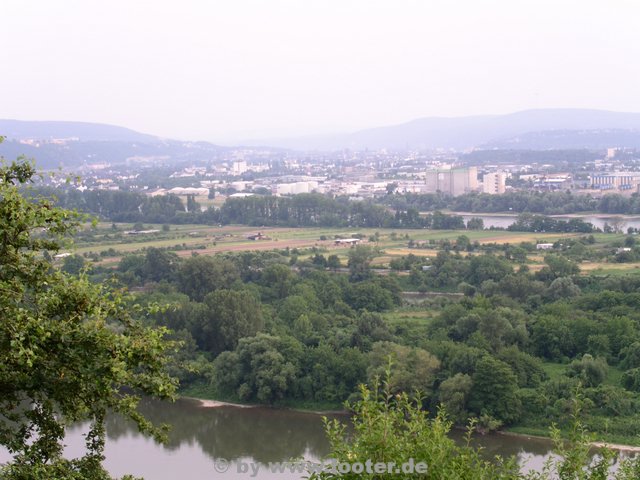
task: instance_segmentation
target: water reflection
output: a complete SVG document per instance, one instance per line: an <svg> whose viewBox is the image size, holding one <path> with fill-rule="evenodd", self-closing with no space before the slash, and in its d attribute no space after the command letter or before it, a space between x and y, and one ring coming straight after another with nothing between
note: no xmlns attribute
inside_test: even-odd
<svg viewBox="0 0 640 480"><path fill-rule="evenodd" d="M155 423L168 423L172 428L167 445L159 445L139 434L134 424L118 416L110 416L107 421L106 466L113 476L120 477L128 473L151 480L171 480L183 477L192 480L219 478L230 480L251 478L248 473L237 473L238 462L258 462L263 466L257 478L271 480L285 480L301 478L300 473L268 473L265 464L299 458L316 461L328 454L329 446L323 430L322 416L315 414L265 408L243 408L229 407L205 408L196 400L182 399L173 404L144 400L141 405L141 413ZM546 439L502 435L487 435L474 438L473 446L482 446L485 457L516 456L526 470L533 468L539 470L551 453L552 443ZM67 434L65 455L72 458L81 455L84 442L83 435L87 428L86 424L71 428ZM224 475L216 472L214 462L221 458L231 460L231 466ZM454 431L451 435L458 441L463 442L464 431ZM0 450L0 463L10 458L5 451ZM331 418L348 419L343 415L330 415Z"/></svg>
<svg viewBox="0 0 640 480"><path fill-rule="evenodd" d="M309 454L317 458L327 454L329 446L325 437L321 417L316 414L266 408L243 408L229 407L203 408L197 400L182 399L173 404L169 404L152 401L143 401L140 410L146 417L156 424L164 423L172 425L168 444L164 447L170 450L177 450L185 443L191 444L196 443L211 458L222 457L229 460L250 457L262 463L279 461ZM111 416L107 423L107 436L109 441L117 441L120 437L130 435L135 429L133 424L118 416Z"/></svg>
<svg viewBox="0 0 640 480"><path fill-rule="evenodd" d="M552 215L550 216L559 220L567 221L573 218L579 218L588 223L592 223L597 228L604 229L605 224L610 224L614 218L624 218L624 223L623 230L626 231L627 227L640 228L640 217L636 216L614 215L600 215L596 216L590 215ZM495 215L487 214L466 214L458 214L464 219L465 223L472 218L481 218L484 224L484 228L496 227L505 229L517 221L518 214L512 214Z"/></svg>

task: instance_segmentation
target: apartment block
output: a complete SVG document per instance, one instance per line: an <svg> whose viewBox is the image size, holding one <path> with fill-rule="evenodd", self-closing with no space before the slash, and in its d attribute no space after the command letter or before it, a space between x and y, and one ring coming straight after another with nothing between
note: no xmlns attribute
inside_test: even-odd
<svg viewBox="0 0 640 480"><path fill-rule="evenodd" d="M439 169L427 171L425 181L427 193L431 193L440 192L454 196L461 195L478 189L477 171L477 167L470 167L466 168Z"/></svg>
<svg viewBox="0 0 640 480"><path fill-rule="evenodd" d="M501 194L505 193L506 183L506 174L500 171L488 173L483 175L483 193L492 194Z"/></svg>

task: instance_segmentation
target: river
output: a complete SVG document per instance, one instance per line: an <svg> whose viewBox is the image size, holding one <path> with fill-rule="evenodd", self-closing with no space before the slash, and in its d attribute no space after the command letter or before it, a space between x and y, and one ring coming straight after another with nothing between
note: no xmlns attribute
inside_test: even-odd
<svg viewBox="0 0 640 480"><path fill-rule="evenodd" d="M177 479L204 480L219 478L231 480L252 478L250 473L238 473L239 467L253 465L260 469L257 478L271 480L300 479L301 473L272 473L268 471L267 463L287 461L294 458L317 461L328 453L329 446L323 430L322 416L318 414L260 407L240 408L231 406L205 407L197 400L182 399L173 404L145 400L141 406L142 412L155 423L168 423L172 428L167 445L159 445L139 434L131 423L114 416L108 418L105 466L112 475L120 477L126 474L143 477L147 480L173 480ZM521 463L526 464L528 468L539 468L551 452L551 442L546 439L493 434L479 437L476 441L485 448L485 454L490 458L497 454L505 456L516 455ZM65 454L69 457L81 455L86 428L86 424L69 429ZM0 450L0 463L9 459L6 451ZM228 465L221 459L229 461L227 471L223 474L215 470ZM328 417L348 420L347 415L333 414ZM454 438L461 439L462 432L453 432Z"/></svg>
<svg viewBox="0 0 640 480"><path fill-rule="evenodd" d="M554 218L567 221L573 218L579 218L586 222L592 223L597 228L603 229L606 223L611 224L612 218L622 218L624 222L622 229L625 233L628 227L640 228L640 216L608 215L550 215ZM484 223L484 228L497 227L506 228L517 221L517 214L486 214L460 213L452 212L453 215L457 215L463 217L465 223L471 218L481 218Z"/></svg>

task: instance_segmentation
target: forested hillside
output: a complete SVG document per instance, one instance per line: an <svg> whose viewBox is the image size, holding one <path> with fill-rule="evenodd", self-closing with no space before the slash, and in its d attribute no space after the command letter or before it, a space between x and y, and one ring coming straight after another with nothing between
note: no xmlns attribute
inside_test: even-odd
<svg viewBox="0 0 640 480"><path fill-rule="evenodd" d="M576 394L585 397L586 425L606 438L635 443L640 425L634 412L640 407L640 280L636 277L602 278L580 275L579 260L590 256L593 240L586 237L563 244L562 250L546 255L544 268L531 273L526 265L528 245L498 249L469 244L461 236L455 249L440 251L424 270L424 260L412 255L391 266L404 275L376 276L370 265L377 253L368 246L350 249L346 273L334 273L340 264L318 252L297 268L289 266L296 260L274 251L181 258L151 247L145 254L124 257L115 274L130 286L146 286L138 302L170 302L174 307L153 317L153 323L171 328L186 345L174 364L183 386L193 394L246 402L335 407L357 394L357 386L383 373L390 356L393 363L391 387L394 391L421 391L426 395L425 406L434 412L441 403L455 422L463 425L471 417L479 418L479 428L486 430L513 426L543 432L552 421L564 425ZM463 296L436 297L414 307L403 305L402 290L462 291Z"/></svg>

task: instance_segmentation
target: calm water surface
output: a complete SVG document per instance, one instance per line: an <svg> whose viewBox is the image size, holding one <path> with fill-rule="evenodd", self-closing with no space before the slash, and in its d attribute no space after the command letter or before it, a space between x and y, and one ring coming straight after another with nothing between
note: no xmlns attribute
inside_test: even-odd
<svg viewBox="0 0 640 480"><path fill-rule="evenodd" d="M269 473L266 466L270 462L286 461L296 457L316 461L328 453L329 446L324 434L321 415L266 408L202 407L199 401L183 399L173 404L146 401L142 406L143 413L155 423L166 423L172 426L169 442L166 446L159 445L137 433L132 424L118 417L109 418L107 426L106 465L111 474L117 476L132 474L150 480L173 480L177 479L206 480L217 478L230 480L252 478L249 474L237 473L238 462L258 462L264 465L257 478L271 480L297 479L302 475L293 473ZM489 457L515 455L530 468L540 467L551 451L550 441L543 439L494 435L488 435L476 439ZM69 430L66 453L69 457L81 455L86 424ZM215 462L220 459L230 460L229 470L223 474L216 471ZM0 450L0 462L8 460L6 452ZM341 415L329 415L346 421L348 417ZM454 432L454 437L461 438L461 433Z"/></svg>
<svg viewBox="0 0 640 480"><path fill-rule="evenodd" d="M552 215L553 218L567 221L573 218L579 218L586 222L591 223L596 227L603 230L605 223L611 223L612 218L623 218L624 222L623 231L630 227L636 228L640 228L640 216L618 216L612 215L608 217L602 216L589 216L589 215L574 217L559 215ZM517 221L517 214L510 215L470 214L460 214L459 216L463 217L465 223L471 218L481 218L484 223L484 228L497 227L506 228ZM451 213L455 215L456 212Z"/></svg>

